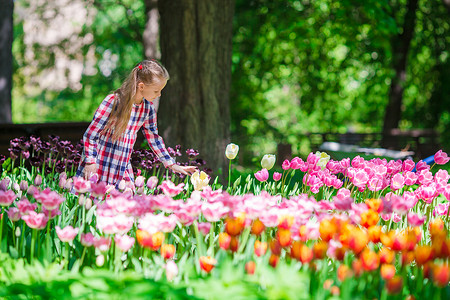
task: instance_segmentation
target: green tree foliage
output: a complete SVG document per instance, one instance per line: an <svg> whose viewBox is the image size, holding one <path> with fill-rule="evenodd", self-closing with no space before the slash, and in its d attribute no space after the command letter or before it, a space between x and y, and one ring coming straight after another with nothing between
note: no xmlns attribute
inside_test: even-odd
<svg viewBox="0 0 450 300"><path fill-rule="evenodd" d="M243 149L251 149L255 155L275 151L276 143L290 143L294 145L294 152L309 152L308 142L301 136L307 132L381 131L390 84L394 73L391 66L393 40L402 27L406 1L327 1L271 1L261 0L249 1L237 0L236 7L233 61L232 116L234 138L238 143L254 145ZM420 1L417 24L408 61L407 80L404 98L404 117L401 123L401 129L435 126L441 122L433 118L430 100L434 90L445 87L445 78L438 75L436 68L448 61L447 57L449 25L448 14L440 0ZM427 122L423 115L428 113L436 123ZM442 99L434 102L441 109Z"/></svg>

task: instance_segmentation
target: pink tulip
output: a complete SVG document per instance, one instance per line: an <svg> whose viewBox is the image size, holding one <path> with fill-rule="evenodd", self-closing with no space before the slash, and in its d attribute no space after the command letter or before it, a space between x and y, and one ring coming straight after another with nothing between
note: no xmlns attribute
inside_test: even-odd
<svg viewBox="0 0 450 300"><path fill-rule="evenodd" d="M390 186L393 191L395 191L403 188L404 184L405 181L403 176L401 173L397 173L392 177Z"/></svg>
<svg viewBox="0 0 450 300"><path fill-rule="evenodd" d="M327 166L326 166L329 171L333 174L337 174L342 171L342 168L339 162L338 161L330 160L329 162L328 160Z"/></svg>
<svg viewBox="0 0 450 300"><path fill-rule="evenodd" d="M42 203L42 206L46 208L48 210L53 210L59 208L60 204L64 201L64 198L62 197L57 193L53 191L49 188L46 188L45 190L38 194L33 195L38 203Z"/></svg>
<svg viewBox="0 0 450 300"><path fill-rule="evenodd" d="M354 157L351 162L352 167L357 168L363 168L365 160L363 159L365 158L363 158L358 155L359 156Z"/></svg>
<svg viewBox="0 0 450 300"><path fill-rule="evenodd" d="M69 225L62 229L58 226L55 227L56 233L59 238L62 242L72 242L76 235L78 234L79 228L73 228L73 227Z"/></svg>
<svg viewBox="0 0 450 300"><path fill-rule="evenodd" d="M276 227L278 224L278 218L279 220L278 212L275 210L265 210L267 211L263 211L261 215L259 216L259 220L267 227Z"/></svg>
<svg viewBox="0 0 450 300"><path fill-rule="evenodd" d="M37 208L37 203L30 203L30 201L25 197L22 198L22 199L17 202L17 206L22 216L25 215L26 215L31 211L35 211Z"/></svg>
<svg viewBox="0 0 450 300"><path fill-rule="evenodd" d="M44 207L42 207L42 211L46 216L47 218L52 219L59 215L61 215L61 211L59 209L49 210L48 210Z"/></svg>
<svg viewBox="0 0 450 300"><path fill-rule="evenodd" d="M183 191L184 183L180 183L179 185L175 186L175 185L172 181L168 180L164 180L159 186L159 187L163 192L166 195L170 197L174 197L181 193Z"/></svg>
<svg viewBox="0 0 450 300"><path fill-rule="evenodd" d="M282 176L282 174L278 172L274 172L273 175L273 180L276 181L276 182L280 180Z"/></svg>
<svg viewBox="0 0 450 300"><path fill-rule="evenodd" d="M449 202L445 203L441 203L436 206L433 212L433 215L437 215L436 214L441 216L445 216L447 215L450 204Z"/></svg>
<svg viewBox="0 0 450 300"><path fill-rule="evenodd" d="M34 211L30 211L29 210L28 215L22 215L22 218L30 228L37 229L41 229L45 228L46 224L47 224L48 220L44 213L39 213L39 214Z"/></svg>
<svg viewBox="0 0 450 300"><path fill-rule="evenodd" d="M343 171L348 170L346 169L350 167L350 158L345 158L340 161L339 162L340 165L343 170Z"/></svg>
<svg viewBox="0 0 450 300"><path fill-rule="evenodd" d="M373 177L368 181L367 186L370 191L378 191L382 190L384 185L383 182L383 178L381 178L376 176L374 177Z"/></svg>
<svg viewBox="0 0 450 300"><path fill-rule="evenodd" d="M415 165L414 161L410 159L406 159L408 160L403 161L402 166L402 170L403 172L412 171L414 169Z"/></svg>
<svg viewBox="0 0 450 300"><path fill-rule="evenodd" d="M8 216L9 219L13 222L15 222L19 220L21 216L19 209L15 207L10 207L7 212Z"/></svg>
<svg viewBox="0 0 450 300"><path fill-rule="evenodd" d="M430 167L427 163L422 160L421 160L417 163L416 167L416 171L418 172L424 170L429 170L430 168Z"/></svg>
<svg viewBox="0 0 450 300"><path fill-rule="evenodd" d="M19 188L20 186L20 190L24 192L27 191L28 187L28 182L24 180L23 179L20 183Z"/></svg>
<svg viewBox="0 0 450 300"><path fill-rule="evenodd" d="M286 159L282 164L282 169L285 170L289 170L290 168L290 161Z"/></svg>
<svg viewBox="0 0 450 300"><path fill-rule="evenodd" d="M201 222L199 223L198 224L198 229L203 235L207 235L209 232L211 227L211 223L205 222Z"/></svg>
<svg viewBox="0 0 450 300"><path fill-rule="evenodd" d="M85 180L81 177L73 177L73 188L74 188L76 192L80 193L80 194L88 192L90 189L90 185L91 185L90 181L86 180Z"/></svg>
<svg viewBox="0 0 450 300"><path fill-rule="evenodd" d="M373 167L374 175L381 178L386 176L387 172L387 167L384 165L376 165Z"/></svg>
<svg viewBox="0 0 450 300"><path fill-rule="evenodd" d="M442 193L447 200L448 201L450 201L450 184L447 184L443 192Z"/></svg>
<svg viewBox="0 0 450 300"><path fill-rule="evenodd" d="M0 190L0 206L8 206L12 204L17 197L17 195L11 190L6 191Z"/></svg>
<svg viewBox="0 0 450 300"><path fill-rule="evenodd" d="M404 184L408 186L414 185L417 181L418 176L417 176L415 172L407 171L404 174L403 173L405 181Z"/></svg>
<svg viewBox="0 0 450 300"><path fill-rule="evenodd" d="M103 198L106 193L107 187L107 183L102 181L101 182L95 183L91 183L91 189L90 191L92 196L99 198Z"/></svg>
<svg viewBox="0 0 450 300"><path fill-rule="evenodd" d="M42 179L41 175L38 174L35 178L34 181L34 185L36 186L40 186L42 183Z"/></svg>
<svg viewBox="0 0 450 300"><path fill-rule="evenodd" d="M294 157L290 162L290 168L295 169L293 170L297 169L300 169L304 163L302 159L298 157Z"/></svg>
<svg viewBox="0 0 450 300"><path fill-rule="evenodd" d="M436 164L443 165L447 163L450 159L447 154L448 153L441 151L443 150L439 150L434 156L434 160Z"/></svg>
<svg viewBox="0 0 450 300"><path fill-rule="evenodd" d="M107 251L110 247L111 243L111 239L106 237L99 237L94 239L94 247L100 251L103 252Z"/></svg>
<svg viewBox="0 0 450 300"><path fill-rule="evenodd" d="M128 252L134 244L135 243L135 239L127 235L122 235L124 236L118 235L116 235L114 239L115 243L119 249L123 252Z"/></svg>
<svg viewBox="0 0 450 300"><path fill-rule="evenodd" d="M422 170L418 172L418 178L417 180L420 184L425 185L426 185L434 181L433 176L433 174L428 170Z"/></svg>
<svg viewBox="0 0 450 300"><path fill-rule="evenodd" d="M166 274L166 278L168 281L172 281L178 274L178 268L176 263L172 260L168 260L164 268L165 268Z"/></svg>
<svg viewBox="0 0 450 300"><path fill-rule="evenodd" d="M411 226L416 227L420 226L425 222L426 218L426 216L424 216L420 217L420 216L412 212L409 212L407 216L408 222Z"/></svg>
<svg viewBox="0 0 450 300"><path fill-rule="evenodd" d="M360 188L364 188L367 183L369 179L368 175L367 174L364 170L361 170L357 171L353 179L353 183L356 187Z"/></svg>
<svg viewBox="0 0 450 300"><path fill-rule="evenodd" d="M139 187L143 187L145 183L145 178L142 176L138 176L135 180L135 186L139 188Z"/></svg>
<svg viewBox="0 0 450 300"><path fill-rule="evenodd" d="M439 169L434 176L434 180L436 184L440 184L445 185L447 184L449 179L450 179L450 175L449 175L447 170Z"/></svg>
<svg viewBox="0 0 450 300"><path fill-rule="evenodd" d="M320 157L311 152L308 156L307 159L307 163L309 168L313 168L318 162L320 158Z"/></svg>
<svg viewBox="0 0 450 300"><path fill-rule="evenodd" d="M84 234L82 233L80 237L80 241L82 245L86 247L90 247L94 245L94 237L92 233L88 233Z"/></svg>
<svg viewBox="0 0 450 300"><path fill-rule="evenodd" d="M433 182L428 185L423 185L418 188L415 192L416 196L420 199L424 200L427 203L431 203L433 199L437 196L436 186L437 185Z"/></svg>
<svg viewBox="0 0 450 300"><path fill-rule="evenodd" d="M151 190L155 188L157 186L158 182L158 178L155 176L151 176L147 181L146 186L147 184L147 187Z"/></svg>
<svg viewBox="0 0 450 300"><path fill-rule="evenodd" d="M267 169L263 169L259 171L254 174L256 179L261 182L264 182L268 180L269 176L268 170Z"/></svg>
<svg viewBox="0 0 450 300"><path fill-rule="evenodd" d="M224 206L221 202L216 202L212 203L204 202L201 210L205 218L208 222L216 222L223 218L229 212L229 208Z"/></svg>
<svg viewBox="0 0 450 300"><path fill-rule="evenodd" d="M10 185L10 180L9 178L5 178L1 180L0 181L0 191L2 191L6 192L8 189L9 183Z"/></svg>

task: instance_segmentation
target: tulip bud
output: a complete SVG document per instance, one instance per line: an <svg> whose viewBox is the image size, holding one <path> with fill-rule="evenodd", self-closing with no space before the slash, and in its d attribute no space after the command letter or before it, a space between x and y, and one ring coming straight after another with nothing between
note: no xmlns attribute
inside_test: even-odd
<svg viewBox="0 0 450 300"><path fill-rule="evenodd" d="M16 227L15 234L16 237L20 237L21 233L21 231L20 227Z"/></svg>
<svg viewBox="0 0 450 300"><path fill-rule="evenodd" d="M92 206L92 200L91 198L87 198L85 202L85 206L86 210L89 210Z"/></svg>
<svg viewBox="0 0 450 300"><path fill-rule="evenodd" d="M102 267L105 261L105 259L103 255L98 255L96 258L96 264L98 267Z"/></svg>
<svg viewBox="0 0 450 300"><path fill-rule="evenodd" d="M174 277L176 277L178 274L178 269L177 265L173 260L169 260L166 264L165 267L166 273L166 277L168 281L172 281Z"/></svg>
<svg viewBox="0 0 450 300"><path fill-rule="evenodd" d="M267 154L265 155L264 155L261 161L261 164L262 168L269 170L273 167L276 161L276 157L275 155Z"/></svg>
<svg viewBox="0 0 450 300"><path fill-rule="evenodd" d="M42 179L41 175L38 174L35 178L34 183L35 186L40 186L42 183Z"/></svg>
<svg viewBox="0 0 450 300"><path fill-rule="evenodd" d="M118 185L118 189L119 191L123 191L124 190L126 186L126 182L123 180L121 180Z"/></svg>
<svg viewBox="0 0 450 300"><path fill-rule="evenodd" d="M0 190L5 191L7 191L9 183L10 183L10 179L8 178L4 178L4 179L0 181Z"/></svg>
<svg viewBox="0 0 450 300"><path fill-rule="evenodd" d="M28 182L24 180L23 179L20 183L20 190L24 192L27 191L28 187Z"/></svg>
<svg viewBox="0 0 450 300"><path fill-rule="evenodd" d="M13 190L17 191L21 190L19 184L17 183L13 183Z"/></svg>
<svg viewBox="0 0 450 300"><path fill-rule="evenodd" d="M235 159L235 158L237 155L239 150L239 146L235 144L231 143L227 145L225 153L226 157L231 160Z"/></svg>
<svg viewBox="0 0 450 300"><path fill-rule="evenodd" d="M136 190L136 194L141 195L144 193L144 187L140 187Z"/></svg>
<svg viewBox="0 0 450 300"><path fill-rule="evenodd" d="M145 180L146 179L142 176L138 176L135 180L135 186L139 188L144 186Z"/></svg>
<svg viewBox="0 0 450 300"><path fill-rule="evenodd" d="M151 190L155 188L157 186L158 182L158 178L155 176L151 176L147 181L147 187Z"/></svg>
<svg viewBox="0 0 450 300"><path fill-rule="evenodd" d="M247 274L252 275L254 274L256 266L256 263L254 261L250 261L245 264L245 269L247 273Z"/></svg>

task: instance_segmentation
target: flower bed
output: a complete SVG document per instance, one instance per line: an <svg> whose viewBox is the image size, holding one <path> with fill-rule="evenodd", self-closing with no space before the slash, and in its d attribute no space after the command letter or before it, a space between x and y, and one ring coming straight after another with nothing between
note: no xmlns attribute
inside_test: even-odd
<svg viewBox="0 0 450 300"><path fill-rule="evenodd" d="M331 295L350 298L414 297L419 300L428 297L449 297L449 270L450 241L448 233L450 188L448 171L439 170L433 174L433 167L423 162L373 160L367 161L359 157L334 161L324 153L310 154L305 161L297 157L282 164L283 173L269 172L275 163L275 157L265 156L262 161L263 169L243 180L239 179L225 187L215 182L210 184L209 176L203 171L188 179L162 172L157 163L141 151L135 153L135 172L139 174L134 183L121 182L116 188L97 181L95 176L89 180L73 177L79 153L78 147L56 140L49 142L34 140L17 139L12 141L11 158L4 158L0 187L0 204L2 208L0 231L0 250L9 254L0 268L0 280L10 286L17 285L6 276L18 265L38 266L42 264L55 267L60 274L71 274L78 282L96 272L107 270L117 277L107 279L114 281L132 274L144 281L164 282L188 295L216 298L225 297L227 288L235 287L236 293L243 296L250 291L260 298L325 298ZM213 295L201 292L206 283L222 288L224 292ZM445 164L450 159L440 150L435 156L436 164ZM203 165L195 150L189 149L190 163ZM240 149L234 145L225 152L231 163ZM294 172L302 172L302 182L291 182ZM11 289L5 288L4 293L13 293Z"/></svg>

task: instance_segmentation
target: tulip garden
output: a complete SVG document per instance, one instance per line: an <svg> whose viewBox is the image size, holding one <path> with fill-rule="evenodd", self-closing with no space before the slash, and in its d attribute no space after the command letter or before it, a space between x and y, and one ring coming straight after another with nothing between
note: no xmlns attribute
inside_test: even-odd
<svg viewBox="0 0 450 300"><path fill-rule="evenodd" d="M239 147L231 143L223 152L230 161L227 185L220 184L218 178L213 178L195 149L169 149L172 156L179 156L184 165L195 165L200 170L189 178L173 174L160 165L151 151L145 149L135 150L132 159L135 176L134 182L119 182L115 187L98 181L95 174L88 180L74 176L81 157L82 147L50 135L48 140L33 137L12 139L9 158L0 156L0 202L1 210L0 233L0 297L26 298L100 298L124 296L128 298L195 299L220 299L232 297L238 299L450 299L449 174L446 169L449 158L441 149L434 156L434 162L430 165L423 161L351 158L333 160L327 153L311 153L305 158L296 157L277 164L275 155L265 155L257 172L230 181Z"/></svg>

